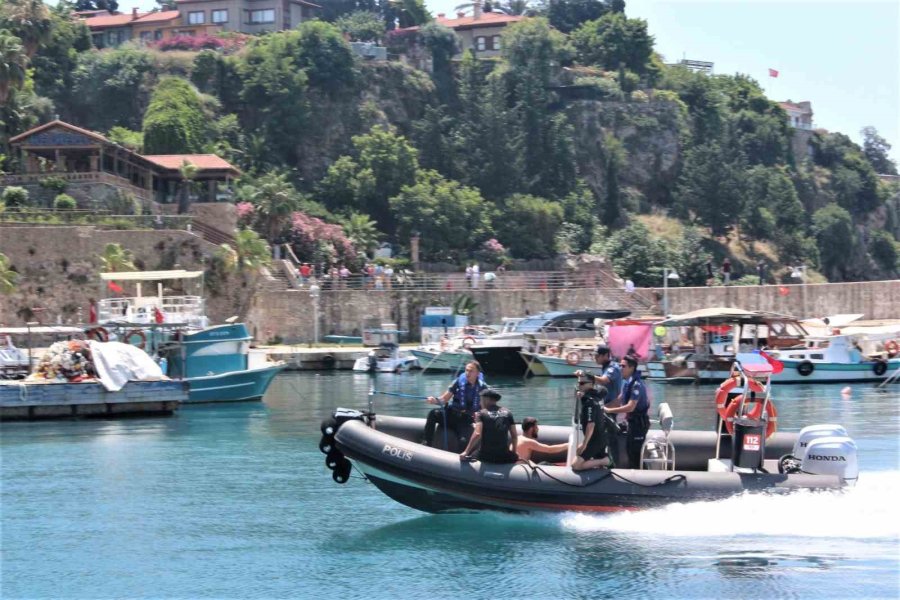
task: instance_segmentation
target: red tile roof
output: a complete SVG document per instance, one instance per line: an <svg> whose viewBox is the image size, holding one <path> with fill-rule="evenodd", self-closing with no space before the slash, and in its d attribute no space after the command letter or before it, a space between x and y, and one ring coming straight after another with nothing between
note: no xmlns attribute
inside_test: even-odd
<svg viewBox="0 0 900 600"><path fill-rule="evenodd" d="M140 155L145 159L156 165L166 169L175 170L179 169L182 165L184 161L188 161L201 170L231 170L235 172L239 172L237 168L232 165L227 161L216 155L212 154L184 154L182 155Z"/></svg>
<svg viewBox="0 0 900 600"><path fill-rule="evenodd" d="M450 19L440 16L434 20L439 24L454 29L468 29L480 27L503 26L526 19L522 16L514 16L493 12L485 12L477 19L473 16L465 16L460 18Z"/></svg>
<svg viewBox="0 0 900 600"><path fill-rule="evenodd" d="M143 15L133 22L139 24L162 22L169 21L179 18L180 14L178 10L173 10L171 11L162 11Z"/></svg>
<svg viewBox="0 0 900 600"><path fill-rule="evenodd" d="M133 14L129 13L127 14L108 14L86 18L83 22L91 29L100 29L110 27L119 27L127 25L136 20ZM145 16L149 13L137 13L138 18Z"/></svg>

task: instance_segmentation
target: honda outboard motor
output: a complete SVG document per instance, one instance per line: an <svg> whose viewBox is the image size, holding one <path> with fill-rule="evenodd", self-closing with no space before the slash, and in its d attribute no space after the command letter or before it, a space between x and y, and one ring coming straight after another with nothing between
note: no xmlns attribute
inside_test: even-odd
<svg viewBox="0 0 900 600"><path fill-rule="evenodd" d="M834 424L822 424L804 427L800 432L794 445L792 454L784 456L779 460L779 473L803 473L825 475L836 475L849 484L855 483L858 477L858 461L856 444L848 435L843 426Z"/></svg>
<svg viewBox="0 0 900 600"><path fill-rule="evenodd" d="M801 463L801 470L806 473L820 475L835 475L839 477L847 484L855 484L858 478L858 469L857 446L851 438L845 436L816 438L808 443L806 454Z"/></svg>
<svg viewBox="0 0 900 600"><path fill-rule="evenodd" d="M377 371L378 363L378 359L375 352L371 351L368 355L367 360L368 358L368 367L369 371L373 372Z"/></svg>

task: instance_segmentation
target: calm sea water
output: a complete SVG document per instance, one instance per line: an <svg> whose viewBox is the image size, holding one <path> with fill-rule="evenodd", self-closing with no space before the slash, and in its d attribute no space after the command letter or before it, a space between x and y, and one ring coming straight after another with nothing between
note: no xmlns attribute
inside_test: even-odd
<svg viewBox="0 0 900 600"><path fill-rule="evenodd" d="M3 424L0 433L2 500L2 598L543 598L656 597L660 598L893 597L900 595L900 521L896 510L900 484L900 386L885 391L858 384L847 398L838 386L786 386L778 390L780 428L795 431L807 423L842 422L860 446L861 475L857 487L845 493L804 493L782 497L747 496L628 514L511 516L498 514L426 515L396 504L360 478L341 486L334 483L317 448L320 421L336 406L365 407L368 388L413 394L437 393L446 385L447 376L413 374L377 376L340 374L284 374L275 381L264 403L189 406L173 417L124 420ZM517 419L532 414L548 424L566 424L573 396L570 380L497 381ZM713 386L654 387L655 402L670 401L680 428L712 427ZM381 397L375 407L382 412L424 417L427 409L420 401Z"/></svg>

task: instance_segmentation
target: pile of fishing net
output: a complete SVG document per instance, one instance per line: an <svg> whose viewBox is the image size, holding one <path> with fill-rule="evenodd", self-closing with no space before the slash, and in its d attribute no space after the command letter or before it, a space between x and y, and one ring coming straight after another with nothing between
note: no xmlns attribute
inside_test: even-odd
<svg viewBox="0 0 900 600"><path fill-rule="evenodd" d="M96 375L88 342L81 340L71 340L53 343L41 359L34 371L28 378L29 381L38 381L77 382L94 379Z"/></svg>

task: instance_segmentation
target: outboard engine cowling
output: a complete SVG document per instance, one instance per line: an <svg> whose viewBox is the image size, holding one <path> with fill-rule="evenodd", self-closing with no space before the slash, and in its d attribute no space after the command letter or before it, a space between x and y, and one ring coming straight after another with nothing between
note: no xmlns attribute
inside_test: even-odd
<svg viewBox="0 0 900 600"><path fill-rule="evenodd" d="M858 469L857 446L851 438L844 436L833 436L831 437L822 437L814 439L807 444L806 453L801 463L801 470L806 473L820 475L835 475L841 478L845 483L854 484L858 478L859 467Z"/></svg>
<svg viewBox="0 0 900 600"><path fill-rule="evenodd" d="M802 461L806 454L809 443L815 439L825 437L849 437L847 432L843 426L835 424L819 424L805 427L800 431L794 445L792 453L793 457Z"/></svg>

